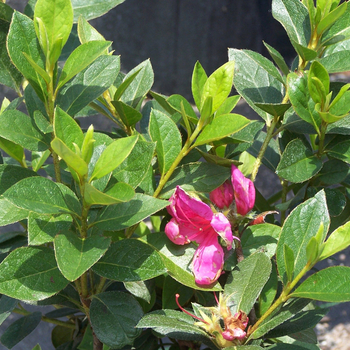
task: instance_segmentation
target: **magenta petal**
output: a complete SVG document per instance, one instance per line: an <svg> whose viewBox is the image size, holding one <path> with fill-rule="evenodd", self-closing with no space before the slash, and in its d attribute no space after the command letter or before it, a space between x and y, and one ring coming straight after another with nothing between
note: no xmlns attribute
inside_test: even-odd
<svg viewBox="0 0 350 350"><path fill-rule="evenodd" d="M182 245L190 243L190 241L181 233L180 232L179 225L175 219L174 218L170 220L165 227L165 232L168 238L174 243L178 245Z"/></svg>
<svg viewBox="0 0 350 350"><path fill-rule="evenodd" d="M236 166L232 165L231 172L231 178L232 184L234 191L235 201L236 203L237 213L244 216L254 207L255 199L255 190L253 182L250 179L246 178Z"/></svg>
<svg viewBox="0 0 350 350"><path fill-rule="evenodd" d="M211 221L211 225L212 227L218 235L220 235L225 242L228 250L232 249L233 239L238 239L238 237L233 236L232 233L231 226L228 220L223 213L215 213Z"/></svg>
<svg viewBox="0 0 350 350"><path fill-rule="evenodd" d="M195 282L199 285L209 285L213 283L218 279L221 274L224 262L224 256L223 249L219 243L218 244L216 233L215 235L209 236L208 239L200 244L195 253L193 261L193 271L195 278Z"/></svg>
<svg viewBox="0 0 350 350"><path fill-rule="evenodd" d="M212 191L209 195L210 200L220 209L229 208L234 199L234 193L231 181L227 180L219 187Z"/></svg>

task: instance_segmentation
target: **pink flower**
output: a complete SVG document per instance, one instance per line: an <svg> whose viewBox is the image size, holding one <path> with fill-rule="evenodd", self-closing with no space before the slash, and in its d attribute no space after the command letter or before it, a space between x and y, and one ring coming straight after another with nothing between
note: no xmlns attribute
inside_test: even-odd
<svg viewBox="0 0 350 350"><path fill-rule="evenodd" d="M174 243L180 245L188 244L192 241L199 244L194 256L193 263L193 271L196 283L200 285L209 285L215 282L221 274L224 262L224 251L218 240L219 235L226 244L227 249L231 249L234 238L239 239L232 235L231 226L226 217L221 213L213 213L211 209L208 205L201 201L188 195L181 187L177 186L176 190L170 199L170 205L166 208L173 218L165 227L165 232L170 240Z"/></svg>
<svg viewBox="0 0 350 350"><path fill-rule="evenodd" d="M234 165L232 165L231 170L231 181L227 181L221 186L210 193L210 198L217 207L221 209L225 208L229 208L233 201L235 201L237 213L244 216L254 207L255 199L255 190L253 182L249 179L245 177L238 168Z"/></svg>

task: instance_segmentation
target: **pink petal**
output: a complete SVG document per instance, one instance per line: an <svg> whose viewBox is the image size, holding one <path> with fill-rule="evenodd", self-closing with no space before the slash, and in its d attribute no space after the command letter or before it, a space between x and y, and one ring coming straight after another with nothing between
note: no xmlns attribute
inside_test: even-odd
<svg viewBox="0 0 350 350"><path fill-rule="evenodd" d="M234 191L234 195L237 209L237 213L244 216L254 207L255 199L255 190L253 182L250 179L246 178L236 166L232 165L231 170L231 178L232 184Z"/></svg>
<svg viewBox="0 0 350 350"><path fill-rule="evenodd" d="M219 187L212 191L209 195L210 200L220 209L229 208L234 199L234 193L231 181L227 180Z"/></svg>
<svg viewBox="0 0 350 350"><path fill-rule="evenodd" d="M218 279L221 274L224 262L224 256L223 249L218 242L216 233L213 230L213 234L208 236L206 241L202 242L198 247L195 253L193 263L193 271L195 278L195 282L199 285L209 285L213 283Z"/></svg>
<svg viewBox="0 0 350 350"><path fill-rule="evenodd" d="M182 245L190 243L190 241L181 233L180 232L179 226L176 220L174 218L170 220L165 227L165 232L168 238L174 243L178 245Z"/></svg>
<svg viewBox="0 0 350 350"><path fill-rule="evenodd" d="M239 238L232 235L232 231L231 226L228 220L223 213L214 213L211 221L211 225L212 227L218 235L220 235L225 242L229 251L232 247L233 241L233 239L239 239Z"/></svg>

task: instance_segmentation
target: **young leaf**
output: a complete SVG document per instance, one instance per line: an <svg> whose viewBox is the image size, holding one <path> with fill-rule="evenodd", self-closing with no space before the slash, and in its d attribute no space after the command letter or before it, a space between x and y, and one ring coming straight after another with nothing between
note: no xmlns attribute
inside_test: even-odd
<svg viewBox="0 0 350 350"><path fill-rule="evenodd" d="M17 161L23 166L24 166L25 162L25 158L24 149L23 147L10 141L0 137L0 148L4 151L11 157Z"/></svg>
<svg viewBox="0 0 350 350"><path fill-rule="evenodd" d="M286 274L283 278L287 283L292 281L294 276L294 253L292 249L286 244L284 244L283 249L284 260L284 264L286 272Z"/></svg>
<svg viewBox="0 0 350 350"><path fill-rule="evenodd" d="M228 114L232 112L232 111L236 106L240 99L240 95L236 95L228 97L218 109L215 114L215 117L217 117L224 114Z"/></svg>
<svg viewBox="0 0 350 350"><path fill-rule="evenodd" d="M0 277L0 291L1 293L17 299L32 301L41 300L50 297L66 287L68 282L62 275L58 269L53 250L46 247L25 247L16 249L7 256L0 265L1 274Z"/></svg>
<svg viewBox="0 0 350 350"><path fill-rule="evenodd" d="M120 101L112 101L112 103L121 119L124 125L128 127L134 127L136 123L142 119L142 115L139 111L124 103Z"/></svg>
<svg viewBox="0 0 350 350"><path fill-rule="evenodd" d="M138 139L138 135L118 139L111 143L102 153L100 157L97 161L89 181L91 182L92 180L101 178L108 174L120 165L128 156L132 150L136 143Z"/></svg>
<svg viewBox="0 0 350 350"><path fill-rule="evenodd" d="M103 277L113 280L127 282L148 280L165 273L166 271L162 258L154 248L147 244L141 241L133 239L125 239L113 243L106 253L93 267L94 272Z"/></svg>
<svg viewBox="0 0 350 350"><path fill-rule="evenodd" d="M350 54L350 40L348 39L344 41L339 45L329 45L323 53L322 57L317 60L325 67L328 73L337 73L347 71L350 69L350 64L349 60Z"/></svg>
<svg viewBox="0 0 350 350"><path fill-rule="evenodd" d="M149 132L153 142L157 142L156 147L160 173L163 175L167 172L179 154L181 150L182 144L181 139L181 135L176 125L168 116L161 112L156 110L152 110L150 118L149 128Z"/></svg>
<svg viewBox="0 0 350 350"><path fill-rule="evenodd" d="M140 335L141 331L135 327L144 314L141 307L134 297L129 294L117 291L111 291L95 295L92 300L90 308L90 315L92 327L97 337L105 344L113 348L121 348L127 345L132 345L134 340ZM116 328L118 328L118 332L114 332Z"/></svg>
<svg viewBox="0 0 350 350"><path fill-rule="evenodd" d="M317 27L317 34L319 35L321 34L335 23L345 12L347 8L347 4L346 2L337 7L326 16L320 21Z"/></svg>
<svg viewBox="0 0 350 350"><path fill-rule="evenodd" d="M92 26L89 23L83 16L80 16L78 20L78 33L81 44L83 44L89 41L101 41L106 39Z"/></svg>
<svg viewBox="0 0 350 350"><path fill-rule="evenodd" d="M275 49L266 43L264 41L264 44L268 51L270 55L279 68L283 73L283 74L287 76L288 75L290 70L285 61L282 55Z"/></svg>
<svg viewBox="0 0 350 350"><path fill-rule="evenodd" d="M103 54L106 49L112 44L108 41L92 41L81 45L75 49L72 53L68 58L63 68L58 82L57 89L58 90L67 82L71 79L77 74L84 69L90 64L98 57Z"/></svg>
<svg viewBox="0 0 350 350"><path fill-rule="evenodd" d="M201 64L197 61L194 68L192 76L192 86L191 84L193 98L198 109L200 109L201 105L203 89L204 85L208 78L206 73L204 69Z"/></svg>
<svg viewBox="0 0 350 350"><path fill-rule="evenodd" d="M54 241L55 255L58 266L61 272L69 281L73 281L77 279L87 270L97 262L107 250L110 244L110 239L108 238L96 235L85 238L82 239L70 231L62 231L55 237Z"/></svg>

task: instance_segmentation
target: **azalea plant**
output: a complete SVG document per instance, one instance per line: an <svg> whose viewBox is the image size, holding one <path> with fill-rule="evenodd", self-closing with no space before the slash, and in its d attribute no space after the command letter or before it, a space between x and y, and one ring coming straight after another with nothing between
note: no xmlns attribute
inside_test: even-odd
<svg viewBox="0 0 350 350"><path fill-rule="evenodd" d="M319 349L313 329L334 303L350 301L350 267L335 266L320 270L318 263L350 246L350 114L350 84L336 81L333 74L350 70L350 6L337 0L272 0L272 15L285 29L297 56L290 67L277 50L265 43L272 60L249 50L229 49L227 62L208 76L199 62L195 64L192 77L192 101L178 94L166 96L152 90L154 76L150 60L144 61L129 72L120 72L120 57L114 54L110 43L87 21L102 15L124 1L30 0L23 14L0 1L0 82L15 91L18 97L13 100L3 99L0 111L0 225L14 228L0 234L0 324L13 312L22 315L1 334L0 343L10 349L32 332L42 321L53 323L52 342L56 349L102 350L117 349L243 349ZM281 183L266 199L254 184L263 164ZM93 121L108 118L113 126L104 131L81 128L80 121L87 116ZM262 119L254 122L233 111L241 97ZM42 312L42 305L53 305L52 312ZM38 305L37 312L28 311L27 304Z"/></svg>

